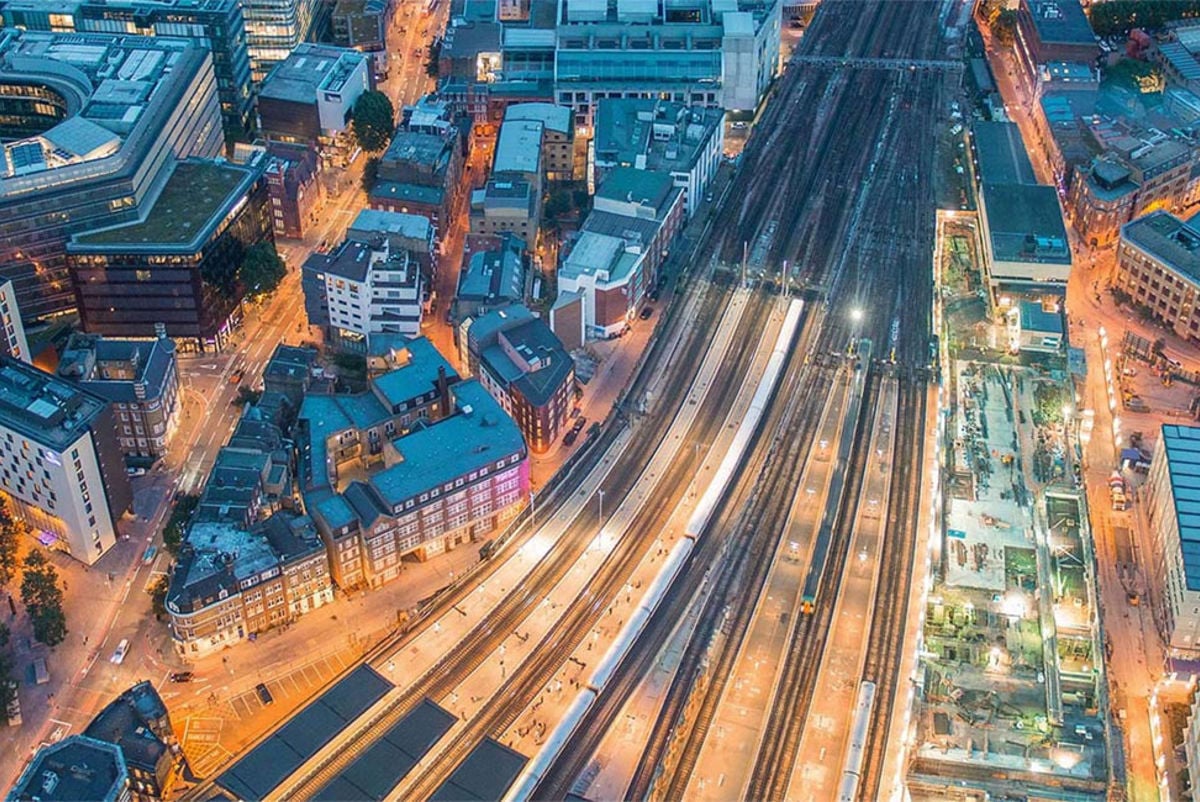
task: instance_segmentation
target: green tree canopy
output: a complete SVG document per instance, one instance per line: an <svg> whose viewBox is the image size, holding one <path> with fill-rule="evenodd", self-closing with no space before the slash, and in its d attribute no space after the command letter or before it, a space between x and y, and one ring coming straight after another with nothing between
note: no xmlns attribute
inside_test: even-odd
<svg viewBox="0 0 1200 802"><path fill-rule="evenodd" d="M24 522L13 517L6 500L0 496L0 584L7 585L15 577L19 555L20 539L26 530Z"/></svg>
<svg viewBox="0 0 1200 802"><path fill-rule="evenodd" d="M165 549L174 556L178 555L188 523L199 502L199 496L192 494L178 494L175 499L174 506L163 531L163 544Z"/></svg>
<svg viewBox="0 0 1200 802"><path fill-rule="evenodd" d="M24 559L25 568L21 588L21 598L31 618L34 636L38 641L52 647L62 643L68 632L65 615L62 605L63 599L62 591L59 587L57 571L40 550L34 549Z"/></svg>
<svg viewBox="0 0 1200 802"><path fill-rule="evenodd" d="M1157 29L1172 21L1200 18L1200 0L1112 0L1102 3L1093 3L1089 10L1090 21L1095 34L1104 37L1128 33L1132 28Z"/></svg>
<svg viewBox="0 0 1200 802"><path fill-rule="evenodd" d="M252 299L271 294L279 285L286 273L286 265L272 243L265 241L256 244L247 250L240 267L238 277L245 290L246 297Z"/></svg>
<svg viewBox="0 0 1200 802"><path fill-rule="evenodd" d="M160 575L155 581L148 591L151 596L152 606L152 610L155 616L156 620L161 620L167 611L165 607L165 601L169 588L169 581L166 575Z"/></svg>
<svg viewBox="0 0 1200 802"><path fill-rule="evenodd" d="M390 100L384 93L377 91L368 91L361 94L354 106L352 114L352 128L359 146L365 151L372 153L385 150L394 132L394 109Z"/></svg>

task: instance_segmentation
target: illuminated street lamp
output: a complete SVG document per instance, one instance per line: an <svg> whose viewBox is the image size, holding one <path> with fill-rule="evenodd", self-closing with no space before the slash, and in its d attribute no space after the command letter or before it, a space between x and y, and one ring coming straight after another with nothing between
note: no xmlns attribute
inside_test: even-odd
<svg viewBox="0 0 1200 802"><path fill-rule="evenodd" d="M861 308L856 307L851 310L850 315L852 322L858 323L862 321L864 314Z"/></svg>

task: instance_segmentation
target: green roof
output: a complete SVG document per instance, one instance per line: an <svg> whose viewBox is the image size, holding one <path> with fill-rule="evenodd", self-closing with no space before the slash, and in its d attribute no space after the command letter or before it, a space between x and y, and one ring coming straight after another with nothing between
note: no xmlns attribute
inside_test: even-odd
<svg viewBox="0 0 1200 802"><path fill-rule="evenodd" d="M192 242L199 233L222 212L231 196L248 175L247 170L226 164L206 161L185 161L178 164L143 221L76 237L76 242L88 245L129 244L155 244L182 245Z"/></svg>

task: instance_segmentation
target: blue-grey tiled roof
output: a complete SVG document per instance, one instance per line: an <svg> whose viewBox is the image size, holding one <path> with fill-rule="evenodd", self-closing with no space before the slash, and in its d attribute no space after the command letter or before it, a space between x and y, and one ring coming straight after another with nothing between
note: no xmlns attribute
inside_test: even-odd
<svg viewBox="0 0 1200 802"><path fill-rule="evenodd" d="M1171 424L1162 426L1162 435L1178 524L1182 558L1187 589L1191 591L1200 591L1200 428Z"/></svg>

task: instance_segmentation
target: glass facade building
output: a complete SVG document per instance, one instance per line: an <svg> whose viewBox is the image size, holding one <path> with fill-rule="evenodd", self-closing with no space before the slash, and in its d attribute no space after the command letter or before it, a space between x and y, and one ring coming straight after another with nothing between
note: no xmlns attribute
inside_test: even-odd
<svg viewBox="0 0 1200 802"><path fill-rule="evenodd" d="M222 151L222 131L211 56L197 44L175 39L30 32L7 29L0 32L0 57L20 66L0 74L0 97L10 95L14 87L38 86L59 96L64 113L58 123L31 136L33 121L16 115L0 126L0 278L13 280L23 318L33 320L74 310L76 297L66 268L66 243L72 235L138 219L143 207L153 202L176 161L193 156L213 157Z"/></svg>

